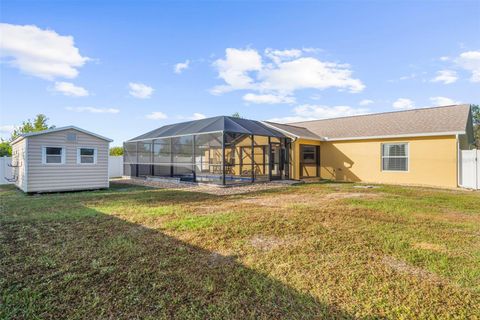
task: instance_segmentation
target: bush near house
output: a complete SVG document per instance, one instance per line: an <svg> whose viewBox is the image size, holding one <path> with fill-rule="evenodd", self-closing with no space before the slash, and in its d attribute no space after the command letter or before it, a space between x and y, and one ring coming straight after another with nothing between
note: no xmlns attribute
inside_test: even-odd
<svg viewBox="0 0 480 320"><path fill-rule="evenodd" d="M117 146L113 147L111 147L109 151L110 156L122 156L124 152L123 147Z"/></svg>
<svg viewBox="0 0 480 320"><path fill-rule="evenodd" d="M380 318L384 319L443 318L473 319L480 315L480 193L474 192L384 186L368 189L351 184L325 183L286 187L262 192L226 196L178 190L157 189L113 183L109 191L84 192L27 196L9 186L0 188L2 207L0 218L0 319L66 318L265 319Z"/></svg>

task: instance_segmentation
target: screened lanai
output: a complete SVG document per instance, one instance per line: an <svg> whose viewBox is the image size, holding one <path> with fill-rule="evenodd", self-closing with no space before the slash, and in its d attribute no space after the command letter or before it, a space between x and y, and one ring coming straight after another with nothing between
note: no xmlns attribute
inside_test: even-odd
<svg viewBox="0 0 480 320"><path fill-rule="evenodd" d="M187 181L220 184L224 185L265 181L289 178L289 167L290 139L280 132L259 121L223 116L215 117L164 126L124 142L124 169L125 175L133 177L167 177L178 178L183 181Z"/></svg>

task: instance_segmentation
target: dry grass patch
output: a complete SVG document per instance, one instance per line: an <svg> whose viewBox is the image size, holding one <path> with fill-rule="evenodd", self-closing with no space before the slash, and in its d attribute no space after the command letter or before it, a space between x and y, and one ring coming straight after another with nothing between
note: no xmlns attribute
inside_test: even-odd
<svg viewBox="0 0 480 320"><path fill-rule="evenodd" d="M425 242L420 242L412 244L415 249L416 248L424 250L429 250L439 252L446 252L447 250L446 246L444 245L436 244Z"/></svg>

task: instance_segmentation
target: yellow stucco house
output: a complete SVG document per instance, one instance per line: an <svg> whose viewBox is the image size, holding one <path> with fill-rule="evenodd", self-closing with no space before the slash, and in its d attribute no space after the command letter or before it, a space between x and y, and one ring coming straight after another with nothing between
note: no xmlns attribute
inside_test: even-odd
<svg viewBox="0 0 480 320"><path fill-rule="evenodd" d="M473 147L474 139L471 109L469 105L455 105L451 106L428 108L319 120L308 121L288 124L268 123L293 137L292 162L292 179L302 179L314 177L339 181L365 182L395 184L404 184L447 187L457 187L459 178L458 167L459 151Z"/></svg>
<svg viewBox="0 0 480 320"><path fill-rule="evenodd" d="M457 187L459 176L458 162L460 150L470 148L474 142L471 108L468 104L373 114L284 124L222 116L168 125L151 131L124 142L124 171L126 176L135 177L162 178L226 185L277 180L327 179L341 181L420 185L444 187Z"/></svg>

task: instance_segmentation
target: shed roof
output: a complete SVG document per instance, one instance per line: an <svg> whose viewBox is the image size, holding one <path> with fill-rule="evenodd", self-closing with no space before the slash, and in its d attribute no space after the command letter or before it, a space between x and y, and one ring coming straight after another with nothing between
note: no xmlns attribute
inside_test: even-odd
<svg viewBox="0 0 480 320"><path fill-rule="evenodd" d="M206 133L221 132L241 133L266 136L279 137L286 137L283 133L270 127L259 121L238 118L226 116L219 116L215 117L167 125L151 131L131 139L127 141L145 140L166 137L172 137L185 135Z"/></svg>
<svg viewBox="0 0 480 320"><path fill-rule="evenodd" d="M470 130L471 123L470 110L470 106L466 104L427 108L421 108L412 110L391 112L338 118L290 123L289 126L301 127L305 128L322 138L328 140L349 140L382 137L380 138L403 136L416 136L464 134Z"/></svg>
<svg viewBox="0 0 480 320"><path fill-rule="evenodd" d="M67 126L63 127L59 127L45 130L42 131L32 132L21 134L13 141L12 140L12 144L14 144L28 137L41 135L60 131L69 130L71 129L79 131L89 135L91 135L109 142L112 142L113 140L97 134L81 128L74 126Z"/></svg>

